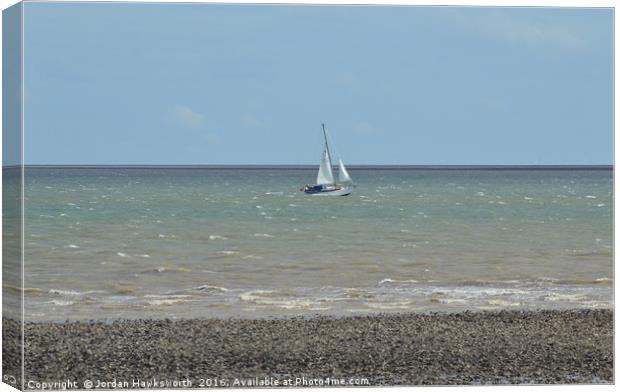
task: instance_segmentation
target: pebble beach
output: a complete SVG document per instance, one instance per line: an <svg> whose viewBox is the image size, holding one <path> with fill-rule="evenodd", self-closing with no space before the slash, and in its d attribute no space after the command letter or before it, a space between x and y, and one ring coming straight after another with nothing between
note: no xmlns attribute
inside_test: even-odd
<svg viewBox="0 0 620 392"><path fill-rule="evenodd" d="M316 317L261 319L118 320L109 322L95 321L26 323L25 328L26 362L26 380L33 387L42 382L70 381L81 387L85 380L94 383L91 387L112 389L112 382L132 387L134 382L154 382L153 387L262 386L288 386L285 381L300 382L299 386L321 385L336 380L359 385L400 385L598 383L613 383L613 310L560 310L398 314L346 317ZM18 324L6 317L3 321L5 340L3 348L5 373L17 367ZM164 382L190 383L185 385L159 384Z"/></svg>

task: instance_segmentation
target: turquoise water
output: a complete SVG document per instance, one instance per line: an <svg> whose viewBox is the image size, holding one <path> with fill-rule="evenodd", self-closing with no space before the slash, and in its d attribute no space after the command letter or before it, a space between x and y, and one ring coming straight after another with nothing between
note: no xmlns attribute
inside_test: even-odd
<svg viewBox="0 0 620 392"><path fill-rule="evenodd" d="M32 320L97 319L152 317L257 317L320 314L346 315L383 312L472 310L514 308L611 307L613 299L612 170L350 170L358 186L350 197L305 197L298 189L316 176L314 170L43 168L26 169L25 261L26 318Z"/></svg>

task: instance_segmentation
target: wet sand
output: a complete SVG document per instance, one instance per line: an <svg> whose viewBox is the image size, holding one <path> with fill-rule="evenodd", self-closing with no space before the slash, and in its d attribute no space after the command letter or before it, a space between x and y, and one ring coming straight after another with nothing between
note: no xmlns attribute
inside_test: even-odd
<svg viewBox="0 0 620 392"><path fill-rule="evenodd" d="M290 380L310 383L328 379L348 382L366 378L369 385L516 383L613 383L613 312L609 310L466 312L450 314L399 314L347 317L317 317L286 319L234 320L124 320L109 322L30 323L25 326L26 352L26 380L43 381L74 380L81 384L85 381L127 382L130 387L135 380L175 381L190 380L192 387L206 386L207 382L239 387L241 382L259 383ZM11 350L11 338L17 343L17 335L8 334L3 349ZM4 331L15 330L15 322L4 318ZM10 369L16 355L5 356L5 369Z"/></svg>

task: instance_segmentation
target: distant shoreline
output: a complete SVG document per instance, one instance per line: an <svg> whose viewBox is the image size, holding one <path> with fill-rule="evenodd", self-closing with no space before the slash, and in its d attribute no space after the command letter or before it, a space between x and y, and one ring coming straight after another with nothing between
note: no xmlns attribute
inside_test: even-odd
<svg viewBox="0 0 620 392"><path fill-rule="evenodd" d="M463 170L478 170L483 171L514 170L585 170L589 171L594 170L613 170L613 165L348 165L347 170ZM137 165L38 165L25 165L24 169L174 169L221 170L316 170L317 165ZM3 166L4 169L17 168L20 166Z"/></svg>

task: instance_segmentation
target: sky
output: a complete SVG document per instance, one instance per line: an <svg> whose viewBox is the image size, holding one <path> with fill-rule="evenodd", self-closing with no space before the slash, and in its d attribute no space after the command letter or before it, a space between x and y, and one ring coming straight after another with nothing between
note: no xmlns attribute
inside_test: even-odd
<svg viewBox="0 0 620 392"><path fill-rule="evenodd" d="M325 122L339 155L349 164L473 165L564 164L611 164L613 160L613 15L611 9L342 6L311 6L95 3L26 3L24 13L24 121L26 164L319 164L322 146L321 122Z"/></svg>

